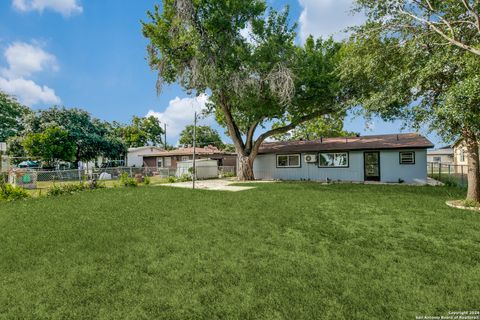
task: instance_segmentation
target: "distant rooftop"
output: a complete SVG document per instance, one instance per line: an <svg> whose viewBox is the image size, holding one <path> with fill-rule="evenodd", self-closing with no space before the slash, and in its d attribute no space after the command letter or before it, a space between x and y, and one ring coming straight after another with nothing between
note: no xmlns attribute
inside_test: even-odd
<svg viewBox="0 0 480 320"><path fill-rule="evenodd" d="M161 151L157 153L151 154L147 154L144 156L181 156L192 155L193 153L193 147L188 147L186 148L180 148L172 150L165 151ZM214 146L206 146L208 147L204 147L200 148L198 146L195 151L197 155L205 155L228 154L234 154L232 153L223 151Z"/></svg>
<svg viewBox="0 0 480 320"><path fill-rule="evenodd" d="M403 133L401 134L373 135L369 136L351 137L347 137L325 138L314 140L284 141L278 142L264 142L260 147L259 154L269 153L288 152L310 152L325 151L348 150L369 150L392 149L423 148L431 148L435 145L425 137L417 133Z"/></svg>

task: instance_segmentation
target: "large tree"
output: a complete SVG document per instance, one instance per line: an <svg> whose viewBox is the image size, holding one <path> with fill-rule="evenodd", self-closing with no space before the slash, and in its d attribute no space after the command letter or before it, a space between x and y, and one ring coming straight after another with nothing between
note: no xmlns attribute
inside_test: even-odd
<svg viewBox="0 0 480 320"><path fill-rule="evenodd" d="M161 11L157 5L153 12L148 12L149 22L143 23L143 33L151 41L148 47L150 67L158 71L159 79L157 89L162 89L160 84L178 82L189 92L210 93L209 111L214 112L218 121L226 127L235 147L239 160L238 179L243 180L253 180L253 162L263 141L270 136L287 132L302 123L326 114L336 113L340 108L338 102L339 85L334 71L339 45L331 41L315 41L310 38L303 48L295 45L295 25L289 25L287 9L279 13L272 9L267 10L264 0L219 1L215 0L165 0ZM259 135L255 135L257 128L266 126L274 120L290 119L284 126L268 130Z"/></svg>
<svg viewBox="0 0 480 320"><path fill-rule="evenodd" d="M125 142L128 147L140 147L150 145L156 146L161 145L163 141L162 136L164 134L164 130L162 129L160 121L156 117L152 116L146 117L140 117L134 116L132 119L131 124L124 126L119 126L119 131L120 135Z"/></svg>
<svg viewBox="0 0 480 320"><path fill-rule="evenodd" d="M125 153L125 146L121 147L122 142L118 139L114 139L114 134L112 127L108 124L97 119L92 118L90 114L82 109L74 108L69 109L65 108L52 107L48 109L38 111L27 119L26 123L25 134L34 133L42 133L48 128L53 126L58 127L68 132L70 140L75 144L76 148L74 160L76 164L81 161L87 161L92 160L101 155L112 155L112 150L116 150L117 156L118 157Z"/></svg>
<svg viewBox="0 0 480 320"><path fill-rule="evenodd" d="M29 112L28 108L20 104L15 98L8 95L0 91L0 142L5 142L8 138L16 136L23 128L23 119L25 114Z"/></svg>
<svg viewBox="0 0 480 320"><path fill-rule="evenodd" d="M69 132L58 127L50 127L40 133L30 133L24 138L22 144L26 151L29 157L38 158L52 165L57 161L72 161L75 155L76 147L75 143L69 138Z"/></svg>
<svg viewBox="0 0 480 320"><path fill-rule="evenodd" d="M209 126L196 126L196 146L203 147L210 145L215 146L219 149L223 149L225 146L218 132ZM192 145L193 143L194 129L194 125L187 125L180 135L179 143L183 145Z"/></svg>
<svg viewBox="0 0 480 320"><path fill-rule="evenodd" d="M469 162L468 177L469 185L467 198L480 201L480 177L478 147L478 140L480 136L480 102L479 98L480 86L480 58L473 52L444 37L437 29L453 24L450 36L465 43L478 43L478 34L470 23L466 23L470 18L466 10L469 1L397 1L383 0L377 1L357 0L369 18L365 25L357 29L348 46L344 46L341 72L346 94L353 105L361 104L367 112L379 114L386 120L402 119L409 125L417 127L426 125L437 132L447 140L460 136L465 139L469 153ZM428 13L438 15L431 23L426 20ZM478 11L478 6L471 7ZM455 19L463 20L454 23Z"/></svg>

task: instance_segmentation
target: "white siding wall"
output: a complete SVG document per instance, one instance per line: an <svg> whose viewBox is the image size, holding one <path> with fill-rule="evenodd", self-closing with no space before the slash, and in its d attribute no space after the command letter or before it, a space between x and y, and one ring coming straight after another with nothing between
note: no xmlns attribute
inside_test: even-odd
<svg viewBox="0 0 480 320"><path fill-rule="evenodd" d="M272 154L258 155L254 163L254 174L257 179L272 180L307 180L324 181L328 179L346 181L364 181L364 164L363 151L349 151L349 168L319 168L317 163L305 163L303 157L304 153L301 154L301 168L276 168L276 155ZM408 183L426 183L427 173L426 150L415 150L415 165L400 165L399 160L399 150L388 150L386 151L380 151L380 173L382 182L397 182L401 179ZM314 154L312 151L307 154Z"/></svg>
<svg viewBox="0 0 480 320"><path fill-rule="evenodd" d="M136 151L129 151L127 155L127 166L129 166L142 167L143 163L143 157L139 155L142 154L146 153L146 151L144 150L138 150Z"/></svg>

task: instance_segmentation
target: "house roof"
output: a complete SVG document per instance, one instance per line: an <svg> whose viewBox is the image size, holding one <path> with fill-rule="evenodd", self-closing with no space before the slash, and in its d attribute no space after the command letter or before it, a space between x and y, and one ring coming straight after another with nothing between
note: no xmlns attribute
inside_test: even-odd
<svg viewBox="0 0 480 320"><path fill-rule="evenodd" d="M454 150L451 148L440 148L442 149L431 150L427 151L427 155L452 155L454 154Z"/></svg>
<svg viewBox="0 0 480 320"><path fill-rule="evenodd" d="M193 147L190 147L186 148L180 148L173 150L162 151L157 153L148 154L142 155L146 157L165 156L179 156L192 155L193 153ZM208 146L206 147L200 148L196 148L195 153L199 155L236 155L233 153L229 153L218 149L218 148L212 146Z"/></svg>
<svg viewBox="0 0 480 320"><path fill-rule="evenodd" d="M128 148L128 152L133 152L138 151L151 149L152 150L161 151L165 149L163 147L153 146L143 146L141 147L136 147Z"/></svg>
<svg viewBox="0 0 480 320"><path fill-rule="evenodd" d="M306 152L352 150L407 149L410 148L431 148L435 145L422 135L415 133L405 133L399 134L378 135L355 137L348 137L326 138L316 140L300 141L265 142L260 147L259 154L287 152Z"/></svg>

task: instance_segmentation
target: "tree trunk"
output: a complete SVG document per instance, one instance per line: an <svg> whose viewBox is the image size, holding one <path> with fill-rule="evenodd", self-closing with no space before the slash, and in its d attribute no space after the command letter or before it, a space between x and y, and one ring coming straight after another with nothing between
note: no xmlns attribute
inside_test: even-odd
<svg viewBox="0 0 480 320"><path fill-rule="evenodd" d="M471 200L475 201L480 202L480 177L479 154L479 144L477 139L475 135L470 133L464 134L464 138L466 145L467 150L468 166L468 183L467 200Z"/></svg>
<svg viewBox="0 0 480 320"><path fill-rule="evenodd" d="M252 159L248 156L240 155L239 153L238 160L238 164L237 177L239 181L250 181L255 180L253 170L253 159Z"/></svg>

